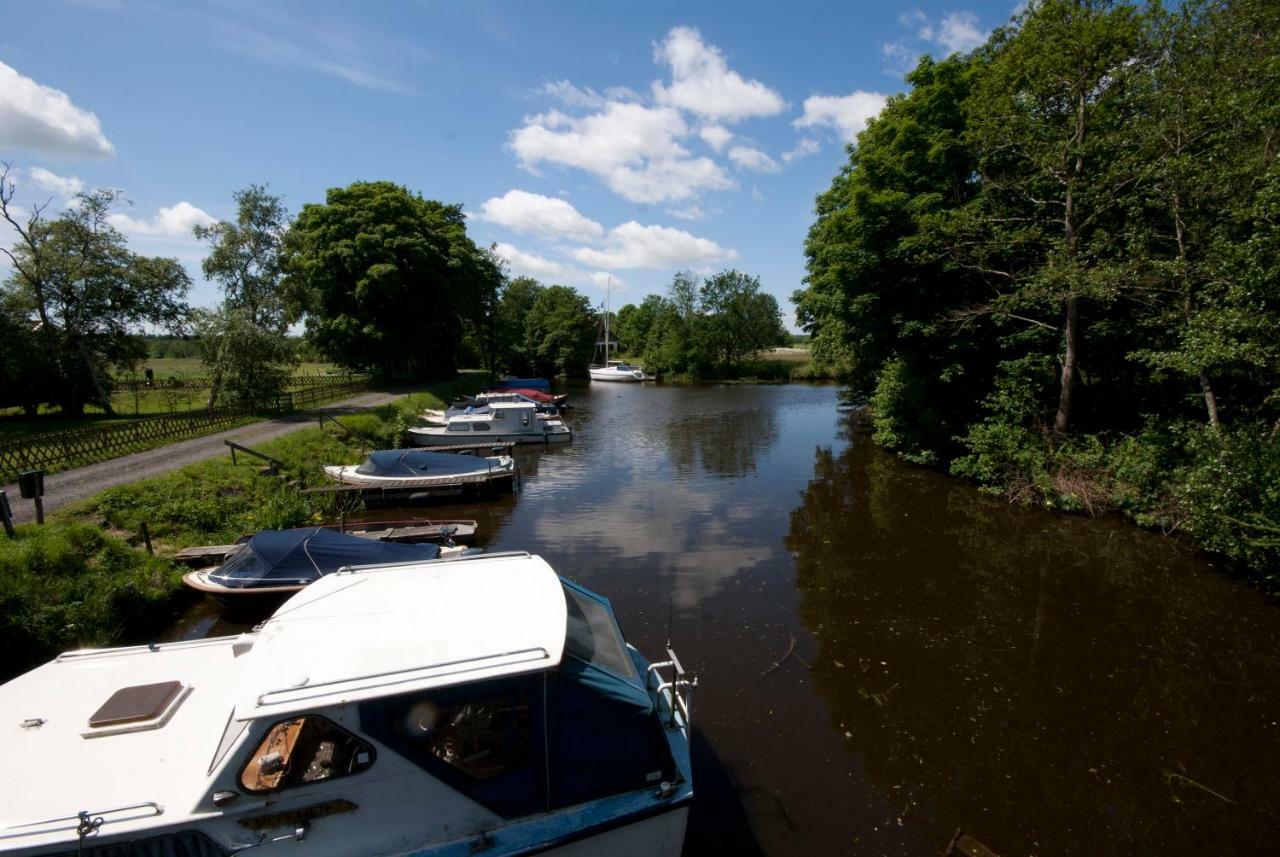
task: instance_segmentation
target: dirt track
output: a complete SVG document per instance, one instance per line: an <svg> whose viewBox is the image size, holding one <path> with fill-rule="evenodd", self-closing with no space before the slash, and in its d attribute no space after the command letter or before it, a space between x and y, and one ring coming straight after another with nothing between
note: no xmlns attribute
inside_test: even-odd
<svg viewBox="0 0 1280 857"><path fill-rule="evenodd" d="M45 476L44 508L47 514L62 506L90 497L104 489L153 477L195 462L227 453L224 439L247 445L261 443L316 424L317 413L337 413L384 404L405 395L408 391L365 393L309 411L251 424L82 467ZM20 499L16 483L5 486L16 523L35 521L33 503Z"/></svg>

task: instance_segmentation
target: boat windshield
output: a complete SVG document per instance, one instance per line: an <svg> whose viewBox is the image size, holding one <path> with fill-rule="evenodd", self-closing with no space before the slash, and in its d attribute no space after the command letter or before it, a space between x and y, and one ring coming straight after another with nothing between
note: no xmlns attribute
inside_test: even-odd
<svg viewBox="0 0 1280 857"><path fill-rule="evenodd" d="M568 613L565 646L566 651L574 657L630 679L635 679L635 668L626 651L622 635L607 603L562 580Z"/></svg>

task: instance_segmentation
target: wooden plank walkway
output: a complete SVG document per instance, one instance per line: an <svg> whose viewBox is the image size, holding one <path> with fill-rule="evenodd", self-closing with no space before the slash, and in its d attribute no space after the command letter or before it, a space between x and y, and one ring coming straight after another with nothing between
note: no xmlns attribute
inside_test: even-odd
<svg viewBox="0 0 1280 857"><path fill-rule="evenodd" d="M378 525L377 529L371 529L358 523L347 525L345 534L375 540L410 543L450 539L456 542L469 542L474 538L478 525L473 519L392 526ZM243 548L243 544L192 546L178 552L173 559L191 566L196 567L222 563Z"/></svg>

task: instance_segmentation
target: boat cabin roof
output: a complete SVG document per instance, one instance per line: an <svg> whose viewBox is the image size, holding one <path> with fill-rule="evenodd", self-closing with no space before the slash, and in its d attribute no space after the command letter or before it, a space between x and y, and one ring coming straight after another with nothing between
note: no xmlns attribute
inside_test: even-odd
<svg viewBox="0 0 1280 857"><path fill-rule="evenodd" d="M242 720L293 713L330 705L552 668L560 663L565 645L567 609L560 579L542 558L520 554L473 557L465 560L420 562L325 576L283 605L255 636L236 695L235 719Z"/></svg>

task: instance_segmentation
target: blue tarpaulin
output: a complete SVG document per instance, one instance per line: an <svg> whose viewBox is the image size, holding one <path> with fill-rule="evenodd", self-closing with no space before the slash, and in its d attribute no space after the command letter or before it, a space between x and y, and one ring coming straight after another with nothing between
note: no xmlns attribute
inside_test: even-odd
<svg viewBox="0 0 1280 857"><path fill-rule="evenodd" d="M367 476L394 477L410 477L428 475L444 475L470 473L484 469L487 465L481 464L473 457L415 449L405 450L384 450L372 452L360 466L356 468L356 473Z"/></svg>
<svg viewBox="0 0 1280 857"><path fill-rule="evenodd" d="M239 588L265 587L307 583L347 566L353 566L430 560L439 557L439 546L432 544L405 544L373 540L342 534L322 527L302 530L263 531L252 536L241 550L208 577L226 587Z"/></svg>

